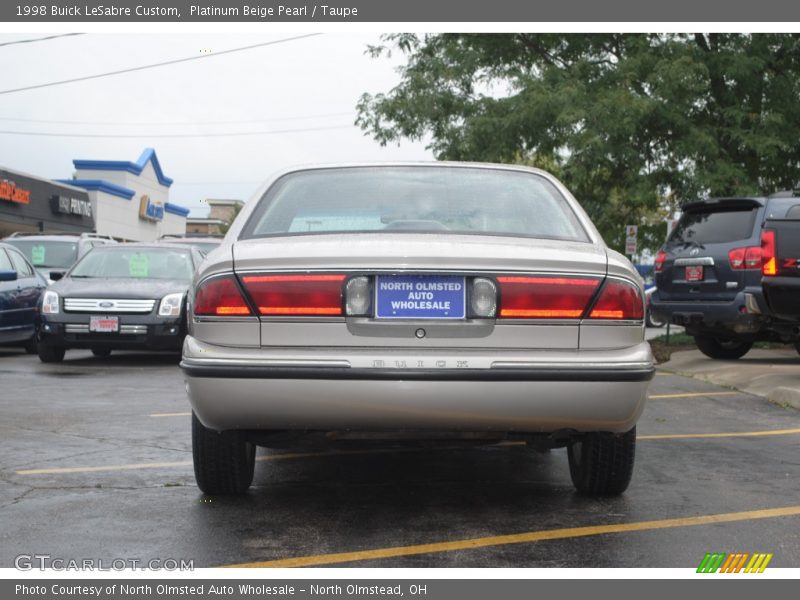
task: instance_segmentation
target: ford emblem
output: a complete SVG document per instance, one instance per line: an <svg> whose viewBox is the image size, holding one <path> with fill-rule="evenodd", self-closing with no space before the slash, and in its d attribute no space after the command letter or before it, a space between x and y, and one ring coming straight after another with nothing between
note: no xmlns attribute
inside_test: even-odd
<svg viewBox="0 0 800 600"><path fill-rule="evenodd" d="M111 308L115 306L114 302L106 301L102 301L104 302L99 302L98 306L102 308Z"/></svg>

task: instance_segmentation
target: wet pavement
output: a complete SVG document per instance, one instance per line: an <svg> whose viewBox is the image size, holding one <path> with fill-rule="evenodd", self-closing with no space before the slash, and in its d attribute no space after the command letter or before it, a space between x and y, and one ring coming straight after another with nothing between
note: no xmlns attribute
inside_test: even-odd
<svg viewBox="0 0 800 600"><path fill-rule="evenodd" d="M576 495L570 481L565 449L539 454L519 444L480 448L390 449L328 454L310 451L260 451L253 486L244 498L211 498L199 493L192 474L189 408L177 356L116 353L103 360L87 352L69 351L63 364L47 364L15 350L0 350L0 567L11 567L19 554L45 554L66 559L193 559L196 567L242 564L383 567L696 567L706 552L774 552L770 567L800 567L800 413L756 396L680 375L660 373L651 384L651 399L639 424L636 465L632 485L622 497L597 500Z"/></svg>

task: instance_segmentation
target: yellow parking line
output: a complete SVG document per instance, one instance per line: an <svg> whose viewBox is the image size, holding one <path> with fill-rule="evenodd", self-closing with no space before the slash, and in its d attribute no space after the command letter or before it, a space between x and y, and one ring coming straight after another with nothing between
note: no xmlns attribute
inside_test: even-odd
<svg viewBox="0 0 800 600"><path fill-rule="evenodd" d="M176 461L178 462L141 463L87 467L74 467L31 469L14 471L18 475L64 474L79 473L184 467L192 465L192 461ZM325 452L287 453L257 456L255 461L274 461L315 457L378 454L426 451L430 448L387 448L385 449L346 450L334 450ZM800 428L795 429L770 430L762 431L683 434L639 435L636 440L656 440L710 438L774 436L800 434ZM502 447L526 445L524 441L508 441L495 444ZM459 449L465 449L464 445L463 446L439 447L438 450Z"/></svg>
<svg viewBox="0 0 800 600"><path fill-rule="evenodd" d="M178 417L191 416L191 412L176 412L174 413L155 413L148 415L151 417Z"/></svg>
<svg viewBox="0 0 800 600"><path fill-rule="evenodd" d="M709 392L690 393L670 394L650 395L648 399L660 399L683 398L710 396L724 396L739 395L742 393L737 391L723 392L719 392L707 391ZM150 416L156 416L155 414Z"/></svg>
<svg viewBox="0 0 800 600"><path fill-rule="evenodd" d="M793 429L771 430L760 431L738 432L705 433L691 434L674 434L637 436L637 440L653 440L676 439L711 438L736 437L749 437L772 436L800 434L800 427Z"/></svg>
<svg viewBox="0 0 800 600"><path fill-rule="evenodd" d="M473 549L497 546L609 534L707 525L721 523L770 518L774 518L800 515L800 505L779 508L649 521L557 529L452 541L338 553L295 557L265 561L225 565L229 568L294 567L318 566L398 557Z"/></svg>

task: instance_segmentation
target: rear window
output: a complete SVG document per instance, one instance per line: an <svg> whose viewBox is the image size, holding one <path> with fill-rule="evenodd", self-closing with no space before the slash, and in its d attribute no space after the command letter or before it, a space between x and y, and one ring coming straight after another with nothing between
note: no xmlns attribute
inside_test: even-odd
<svg viewBox="0 0 800 600"><path fill-rule="evenodd" d="M671 245L696 243L700 244L717 243L723 243L750 239L753 235L753 229L759 207L748 207L744 209L731 209L723 210L717 209L705 211L701 210L684 213L669 239Z"/></svg>
<svg viewBox="0 0 800 600"><path fill-rule="evenodd" d="M408 231L436 233L499 235L589 241L569 203L548 180L539 175L495 169L432 167L360 167L305 171L286 175L268 190L244 228L241 238L329 233L396 232Z"/></svg>

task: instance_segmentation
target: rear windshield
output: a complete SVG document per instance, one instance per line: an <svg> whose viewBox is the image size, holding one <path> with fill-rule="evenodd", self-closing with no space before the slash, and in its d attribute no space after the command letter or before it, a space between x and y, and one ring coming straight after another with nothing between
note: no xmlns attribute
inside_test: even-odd
<svg viewBox="0 0 800 600"><path fill-rule="evenodd" d="M190 280L193 273L193 266L188 252L180 249L126 248L95 248L85 255L69 274L74 278L125 278Z"/></svg>
<svg viewBox="0 0 800 600"><path fill-rule="evenodd" d="M412 231L416 232L497 235L588 241L588 237L567 201L549 181L535 174L490 169L439 167L363 167L307 171L289 174L281 179L267 191L243 230L241 238L329 233L392 232Z"/></svg>
<svg viewBox="0 0 800 600"><path fill-rule="evenodd" d="M6 242L19 249L34 266L38 268L60 268L67 269L78 259L78 241L50 241L28 240L19 240L11 239Z"/></svg>
<svg viewBox="0 0 800 600"><path fill-rule="evenodd" d="M684 213L669 239L669 243L673 245L684 244L693 244L723 243L750 239L753 235L753 229L759 207L748 207L744 209L729 209L721 210L717 208L705 211L701 210Z"/></svg>

